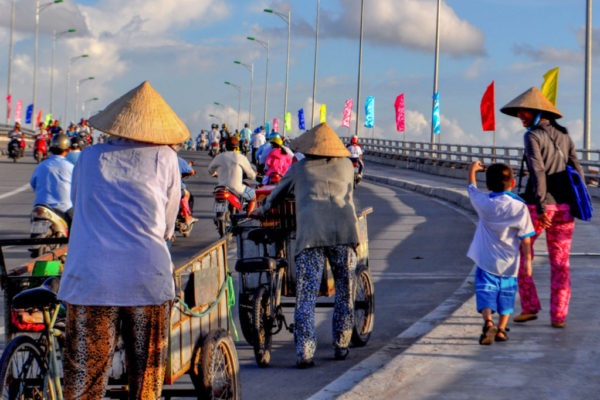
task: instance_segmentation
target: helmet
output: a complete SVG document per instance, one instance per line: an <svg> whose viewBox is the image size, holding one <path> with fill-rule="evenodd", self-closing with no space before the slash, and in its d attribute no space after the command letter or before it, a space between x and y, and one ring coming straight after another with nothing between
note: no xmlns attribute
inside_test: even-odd
<svg viewBox="0 0 600 400"><path fill-rule="evenodd" d="M351 144L355 144L359 141L358 140L357 136L353 136L351 139Z"/></svg>
<svg viewBox="0 0 600 400"><path fill-rule="evenodd" d="M274 143L278 145L280 148L283 144L283 142L281 138L281 137L278 136L280 135L276 135L276 136L270 139L270 143Z"/></svg>
<svg viewBox="0 0 600 400"><path fill-rule="evenodd" d="M60 153L69 149L71 144L69 139L66 135L62 134L57 134L59 135L56 135L52 138L50 146L50 150L54 153Z"/></svg>
<svg viewBox="0 0 600 400"><path fill-rule="evenodd" d="M71 138L71 149L82 149L85 147L85 143L81 137L77 136Z"/></svg>

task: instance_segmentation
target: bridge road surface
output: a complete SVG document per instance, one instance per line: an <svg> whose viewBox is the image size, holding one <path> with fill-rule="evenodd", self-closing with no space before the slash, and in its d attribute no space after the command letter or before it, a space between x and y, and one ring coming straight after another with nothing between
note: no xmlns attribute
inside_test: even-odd
<svg viewBox="0 0 600 400"><path fill-rule="evenodd" d="M472 263L465 256L474 228L472 218L446 204L415 193L396 188L364 182L355 191L356 210L373 205L375 212L368 216L370 248L370 267L375 287L375 327L368 345L362 348L352 348L349 357L344 361L334 361L331 345L331 309L318 308L316 315L318 346L315 356L316 367L308 370L295 369L295 352L292 334L284 330L273 337L272 361L269 368L261 369L256 366L252 349L242 338L236 344L240 363L243 399L261 399L265 397L295 399L308 397L386 344L390 340L438 306L460 286L472 267ZM33 200L33 191L25 186L35 166L30 154L15 165L3 158L0 163L0 238L28 236L30 212ZM185 182L195 198L194 215L200 219L189 238L178 237L172 248L175 265L179 264L218 238L212 219L212 192L215 182L205 171L211 159L204 153L180 152L181 156L195 163L196 176L187 178ZM7 256L8 266L27 260L22 251L9 248ZM230 250L229 266L233 269L236 254ZM287 322L293 322L293 309L286 309ZM189 385L189 379L184 376L176 386ZM393 349L399 354L412 343Z"/></svg>

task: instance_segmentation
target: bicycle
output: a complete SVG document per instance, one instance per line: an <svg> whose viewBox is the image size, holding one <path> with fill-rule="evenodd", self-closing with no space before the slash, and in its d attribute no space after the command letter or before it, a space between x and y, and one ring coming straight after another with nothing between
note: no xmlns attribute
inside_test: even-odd
<svg viewBox="0 0 600 400"><path fill-rule="evenodd" d="M0 359L0 399L46 399L59 400L63 399L57 347L59 338L64 338L64 332L56 327L57 320L61 306L57 297L58 277L47 278L42 286L24 291L16 295L11 302L15 309L33 309L42 310L44 328L37 339L25 334L16 335L7 345Z"/></svg>

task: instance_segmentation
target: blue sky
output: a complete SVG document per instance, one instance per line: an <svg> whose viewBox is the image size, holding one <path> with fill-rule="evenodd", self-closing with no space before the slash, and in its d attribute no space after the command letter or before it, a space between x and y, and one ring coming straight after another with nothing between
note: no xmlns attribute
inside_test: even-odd
<svg viewBox="0 0 600 400"><path fill-rule="evenodd" d="M313 73L316 0L269 1L265 0L67 0L62 4L53 6L42 13L39 60L38 107L49 109L50 32L76 27L79 32L58 42L55 69L55 115L64 118L65 79L67 58L89 52L90 58L72 64L73 80L95 75L95 80L82 84L80 99L99 97L100 101L87 103L86 115L97 111L144 80L149 80L184 121L194 134L214 121L208 114L217 114L236 127L238 92L222 83L230 81L243 86L241 120L248 120L250 72L232 62L238 59L255 65L253 120L262 124L264 110L265 50L257 44L246 40L246 35L270 40L271 48L268 119L283 116L283 107L287 29L284 22L275 16L262 12L263 7L292 12L292 41L288 109L295 118L298 108L304 108L306 117L310 120ZM560 66L560 75L557 107L564 113L563 123L569 127L578 148L582 146L584 70L583 65L585 0L449 0L442 2L439 81L442 122L440 140L446 143L491 144L491 133L481 133L479 103L486 86L494 79L496 83L497 139L499 144L521 146L522 129L518 121L498 113L500 107L531 86L540 86L547 70ZM361 116L366 96L375 96L375 129L361 128L361 136L402 138L395 130L393 103L398 94L405 92L407 140L429 141L433 79L435 0L365 0L365 40L363 46L363 71ZM351 97L356 100L360 0L321 0L321 17L316 104L327 104L328 120L341 135L347 133L340 126L344 101ZM32 98L33 22L33 0L18 0L13 89L13 97L29 104ZM0 92L6 94L10 0L0 0L0 53L5 61L0 64ZM597 77L593 74L592 115L599 115L596 99ZM592 144L598 143L596 121L592 118ZM594 29L594 50L598 49L600 31ZM213 105L215 101L225 104L224 108ZM295 122L292 135L299 133Z"/></svg>

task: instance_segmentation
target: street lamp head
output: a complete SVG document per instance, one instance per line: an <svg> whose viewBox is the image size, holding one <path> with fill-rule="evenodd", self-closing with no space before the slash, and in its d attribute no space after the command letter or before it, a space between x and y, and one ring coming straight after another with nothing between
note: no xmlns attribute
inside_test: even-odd
<svg viewBox="0 0 600 400"><path fill-rule="evenodd" d="M100 99L97 97L92 98L93 101L97 101Z"/></svg>
<svg viewBox="0 0 600 400"><path fill-rule="evenodd" d="M76 32L76 29L68 29L67 32L72 33Z"/></svg>
<svg viewBox="0 0 600 400"><path fill-rule="evenodd" d="M273 13L273 10L271 9L264 9L263 11L267 13Z"/></svg>
<svg viewBox="0 0 600 400"><path fill-rule="evenodd" d="M227 81L223 82L227 85L231 85L231 82Z"/></svg>
<svg viewBox="0 0 600 400"><path fill-rule="evenodd" d="M93 80L96 78L94 77L88 77L88 80Z"/></svg>
<svg viewBox="0 0 600 400"><path fill-rule="evenodd" d="M238 65L242 63L239 61L234 61L233 60L234 64L238 64Z"/></svg>
<svg viewBox="0 0 600 400"><path fill-rule="evenodd" d="M90 56L87 54L83 54L79 57L84 58L86 58Z"/></svg>
<svg viewBox="0 0 600 400"><path fill-rule="evenodd" d="M256 38L248 36L247 38L248 40L252 40L252 41L256 40Z"/></svg>
<svg viewBox="0 0 600 400"><path fill-rule="evenodd" d="M63 0L55 0L53 3L55 4L62 3L63 3Z"/></svg>
<svg viewBox="0 0 600 400"><path fill-rule="evenodd" d="M214 102L215 105L220 105L222 104L218 102Z"/></svg>

